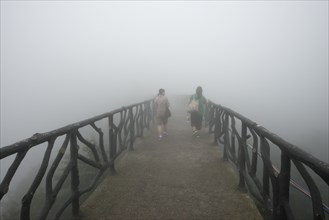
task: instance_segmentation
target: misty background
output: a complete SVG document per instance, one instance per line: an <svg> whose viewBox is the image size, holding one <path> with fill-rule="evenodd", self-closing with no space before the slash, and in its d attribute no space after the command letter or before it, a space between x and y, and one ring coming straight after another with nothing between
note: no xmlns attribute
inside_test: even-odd
<svg viewBox="0 0 329 220"><path fill-rule="evenodd" d="M328 161L328 1L152 1L69 1L1 1L1 147L11 144L39 132L45 132L127 105L154 97L159 88L165 88L168 96L193 94L200 84L203 88L205 97L217 103L228 107L254 121L322 160Z"/></svg>

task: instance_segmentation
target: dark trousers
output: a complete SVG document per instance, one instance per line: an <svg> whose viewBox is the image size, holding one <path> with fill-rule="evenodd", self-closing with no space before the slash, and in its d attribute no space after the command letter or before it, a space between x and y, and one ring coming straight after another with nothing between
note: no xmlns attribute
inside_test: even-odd
<svg viewBox="0 0 329 220"><path fill-rule="evenodd" d="M191 112L191 116L190 121L191 119L191 125L192 127L196 127L197 130L200 130L202 126L202 116L199 112L195 111L193 112Z"/></svg>

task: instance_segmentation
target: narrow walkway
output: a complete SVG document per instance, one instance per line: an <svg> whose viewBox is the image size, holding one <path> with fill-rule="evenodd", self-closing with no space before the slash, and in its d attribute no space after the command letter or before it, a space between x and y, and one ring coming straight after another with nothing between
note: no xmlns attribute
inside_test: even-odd
<svg viewBox="0 0 329 220"><path fill-rule="evenodd" d="M135 144L135 150L125 153L116 163L117 175L107 177L94 192L84 203L81 208L85 219L167 219L187 220L194 219L241 219L245 220L252 219L262 219L253 202L247 194L242 193L237 190L238 178L230 163L222 161L219 147L212 144L212 136L206 133L206 129L201 133L201 137L197 139L191 136L190 126L186 121L186 116L183 109L174 109L176 102L172 101L172 116L169 121L169 135L161 142L157 141L155 129L146 133L145 137Z"/></svg>

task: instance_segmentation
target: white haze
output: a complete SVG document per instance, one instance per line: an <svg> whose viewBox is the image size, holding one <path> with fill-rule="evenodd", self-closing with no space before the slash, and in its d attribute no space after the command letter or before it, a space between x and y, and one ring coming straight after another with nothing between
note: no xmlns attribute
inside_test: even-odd
<svg viewBox="0 0 329 220"><path fill-rule="evenodd" d="M328 1L153 1L68 1L1 1L1 146L7 145L28 137L37 132L46 132L111 110L115 108L141 101L154 96L159 88L165 88L168 95L193 93L198 85L203 86L206 97L238 112L322 159L328 161ZM318 136L322 141L317 146L313 140L309 143L304 141Z"/></svg>

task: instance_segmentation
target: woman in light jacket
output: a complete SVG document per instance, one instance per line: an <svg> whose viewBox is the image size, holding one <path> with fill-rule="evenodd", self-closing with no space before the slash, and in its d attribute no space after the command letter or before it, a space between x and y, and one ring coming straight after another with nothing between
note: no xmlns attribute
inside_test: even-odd
<svg viewBox="0 0 329 220"><path fill-rule="evenodd" d="M155 119L157 126L158 135L158 139L161 141L163 137L167 135L167 127L168 117L167 112L169 108L169 104L170 106L168 99L165 95L165 90L163 89L159 89L159 93L154 102L155 104Z"/></svg>

